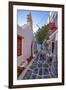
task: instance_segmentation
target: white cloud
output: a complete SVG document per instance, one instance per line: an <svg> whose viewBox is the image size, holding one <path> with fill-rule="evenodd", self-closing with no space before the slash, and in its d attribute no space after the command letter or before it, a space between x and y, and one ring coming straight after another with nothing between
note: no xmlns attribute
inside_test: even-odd
<svg viewBox="0 0 66 90"><path fill-rule="evenodd" d="M38 28L36 24L33 24L33 32L37 32L38 30Z"/></svg>

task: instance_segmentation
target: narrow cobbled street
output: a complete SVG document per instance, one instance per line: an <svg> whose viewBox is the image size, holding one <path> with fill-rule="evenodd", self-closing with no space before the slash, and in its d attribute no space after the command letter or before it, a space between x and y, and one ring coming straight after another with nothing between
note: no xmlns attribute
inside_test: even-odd
<svg viewBox="0 0 66 90"><path fill-rule="evenodd" d="M21 79L25 80L30 79L37 79L50 78L56 78L56 61L55 60L51 63L53 64L51 65L48 57L47 56L46 60L44 60L40 59L40 54L37 54L32 63L27 70L24 75ZM54 53L54 60L55 58L56 59L55 55L55 51ZM52 68L52 72L51 70Z"/></svg>
<svg viewBox="0 0 66 90"><path fill-rule="evenodd" d="M40 79L57 78L58 76L58 13L53 11L53 12L48 11L46 12L42 12L38 11L40 12L35 11L37 12L32 11L28 12L30 11L20 11L18 12L22 12L19 16L19 18L22 14L23 13L26 14L27 18L26 17L27 21L27 22L24 23L24 26L23 24L21 28L19 24L18 27L18 33L17 37L18 35L17 54L18 58L17 63L17 79L20 80L36 79ZM42 17L40 17L40 13L41 15ZM46 23L46 22L47 21L49 22ZM35 28L34 26L35 23ZM46 20L45 22L45 20L46 18ZM21 18L22 20L22 17ZM37 18L38 17L40 18ZM42 19L43 18L43 21Z"/></svg>

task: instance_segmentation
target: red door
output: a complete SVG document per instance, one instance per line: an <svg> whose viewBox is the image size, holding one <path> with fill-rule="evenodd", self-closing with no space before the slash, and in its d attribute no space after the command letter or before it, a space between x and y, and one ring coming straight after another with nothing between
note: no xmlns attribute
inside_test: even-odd
<svg viewBox="0 0 66 90"><path fill-rule="evenodd" d="M22 54L22 37L21 36L17 36L17 56L21 56Z"/></svg>

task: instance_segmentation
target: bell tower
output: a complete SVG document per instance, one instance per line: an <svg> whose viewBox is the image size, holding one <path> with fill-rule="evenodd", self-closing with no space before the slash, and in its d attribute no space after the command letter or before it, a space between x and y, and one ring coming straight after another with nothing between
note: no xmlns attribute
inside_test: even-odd
<svg viewBox="0 0 66 90"><path fill-rule="evenodd" d="M32 29L32 23L33 25L32 20L32 16L30 11L29 14L27 16L27 24L29 24Z"/></svg>

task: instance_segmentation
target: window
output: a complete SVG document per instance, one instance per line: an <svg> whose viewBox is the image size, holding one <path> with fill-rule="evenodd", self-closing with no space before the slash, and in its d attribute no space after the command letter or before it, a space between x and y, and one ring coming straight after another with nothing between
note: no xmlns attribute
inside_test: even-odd
<svg viewBox="0 0 66 90"><path fill-rule="evenodd" d="M21 36L17 36L17 56L21 56L22 54L22 37Z"/></svg>
<svg viewBox="0 0 66 90"><path fill-rule="evenodd" d="M52 42L52 54L54 50L54 42Z"/></svg>

